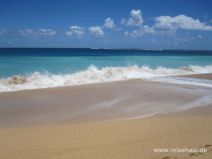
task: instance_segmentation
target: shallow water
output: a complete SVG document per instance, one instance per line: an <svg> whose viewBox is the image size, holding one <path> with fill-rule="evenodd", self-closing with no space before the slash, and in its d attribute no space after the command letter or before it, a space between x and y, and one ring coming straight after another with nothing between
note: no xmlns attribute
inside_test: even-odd
<svg viewBox="0 0 212 159"><path fill-rule="evenodd" d="M160 80L167 82L176 82L176 79L164 79L164 77L169 76L192 74L212 73L212 52L208 51L168 51L132 50L116 50L72 49L0 49L0 91L8 91L26 89L44 88L51 87L75 85L81 84L94 83L113 81L133 79ZM194 82L195 81L189 82L189 80L183 81L178 79L177 83L187 83L185 84L193 83L200 85L211 86L211 83L203 80Z"/></svg>

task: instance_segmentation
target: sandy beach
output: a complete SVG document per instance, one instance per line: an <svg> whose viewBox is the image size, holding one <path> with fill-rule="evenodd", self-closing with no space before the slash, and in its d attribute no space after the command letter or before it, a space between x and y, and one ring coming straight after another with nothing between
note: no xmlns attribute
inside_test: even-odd
<svg viewBox="0 0 212 159"><path fill-rule="evenodd" d="M91 0L87 1L73 0L22 0L2 0L0 6L0 159L212 159L212 20L212 0L132 0L128 1L102 0Z"/></svg>
<svg viewBox="0 0 212 159"><path fill-rule="evenodd" d="M206 74L199 74L185 75L180 77L196 78L201 79L212 80L212 74L210 73Z"/></svg>
<svg viewBox="0 0 212 159"><path fill-rule="evenodd" d="M212 157L212 105L211 101L212 89L210 88L197 86L145 81L141 80L124 81L98 84L93 84L69 87L42 89L0 93L0 155L2 159L10 159L15 158L19 159L50 158L60 159L75 158L112 158L116 159L121 158L170 159L200 158L204 159ZM202 148L207 149L207 152L155 152L159 149L197 149ZM201 75L195 75L195 78L201 77Z"/></svg>

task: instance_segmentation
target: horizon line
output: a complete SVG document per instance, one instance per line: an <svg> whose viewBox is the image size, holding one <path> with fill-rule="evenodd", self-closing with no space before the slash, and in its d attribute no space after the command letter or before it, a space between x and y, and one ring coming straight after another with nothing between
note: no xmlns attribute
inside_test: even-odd
<svg viewBox="0 0 212 159"><path fill-rule="evenodd" d="M140 51L138 50L143 51L212 51L211 49L152 49L136 48L97 48L81 47L0 47L0 49L83 49L98 50L129 50L127 51L133 50L131 51L135 50Z"/></svg>

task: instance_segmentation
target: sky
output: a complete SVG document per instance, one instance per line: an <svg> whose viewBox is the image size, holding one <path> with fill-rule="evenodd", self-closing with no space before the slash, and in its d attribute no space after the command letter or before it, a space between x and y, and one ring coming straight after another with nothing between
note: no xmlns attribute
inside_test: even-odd
<svg viewBox="0 0 212 159"><path fill-rule="evenodd" d="M212 0L88 0L12 0L0 0L0 47L47 47L92 48L132 48L155 49L189 49L212 50Z"/></svg>

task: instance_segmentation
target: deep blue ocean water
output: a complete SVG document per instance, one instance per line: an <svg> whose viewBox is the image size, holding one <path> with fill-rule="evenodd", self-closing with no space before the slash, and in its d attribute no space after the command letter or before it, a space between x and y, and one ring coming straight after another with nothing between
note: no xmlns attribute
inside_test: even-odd
<svg viewBox="0 0 212 159"><path fill-rule="evenodd" d="M108 66L117 67L124 67L133 65L142 66L148 66L151 68L156 68L160 66L167 68L176 68L184 66L188 66L192 65L199 66L203 66L212 65L212 51L196 51L166 50L132 50L116 49L112 50L106 49L37 49L20 49L14 48L12 49L0 49L0 78L5 77L16 75L23 75L35 72L48 72L54 74L59 74L74 73L78 71L86 70L89 66L93 65L99 68L108 67Z"/></svg>

